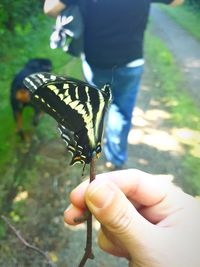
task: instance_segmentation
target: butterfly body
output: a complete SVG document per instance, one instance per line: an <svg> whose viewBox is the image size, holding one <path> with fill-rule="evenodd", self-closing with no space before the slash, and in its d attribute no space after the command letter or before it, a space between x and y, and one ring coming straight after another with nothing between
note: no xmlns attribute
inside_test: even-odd
<svg viewBox="0 0 200 267"><path fill-rule="evenodd" d="M106 110L111 101L111 91L110 87L107 83L103 88L99 89L79 80L67 77L57 76L47 73L36 73L25 78L24 83L31 93L33 102L50 115L58 122L58 127L61 133L61 136L66 143L68 149L73 155L70 165L78 162L89 164L93 156L98 156L101 151L101 141L103 130L103 121Z"/></svg>

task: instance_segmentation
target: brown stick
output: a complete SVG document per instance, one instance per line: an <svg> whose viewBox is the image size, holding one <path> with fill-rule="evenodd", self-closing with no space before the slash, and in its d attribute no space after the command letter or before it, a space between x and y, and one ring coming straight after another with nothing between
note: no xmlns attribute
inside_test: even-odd
<svg viewBox="0 0 200 267"><path fill-rule="evenodd" d="M37 247L28 243L20 234L15 228L8 220L5 216L1 215L2 220L5 222L14 233L17 237L25 246L25 247L33 250L37 252L45 258L47 262L48 266L52 267L56 267L55 266L51 261L47 253L41 250Z"/></svg>
<svg viewBox="0 0 200 267"><path fill-rule="evenodd" d="M94 259L94 256L92 250L92 215L90 211L88 209L87 212L87 236L86 243L85 252L81 261L78 267L84 267L87 260L90 259ZM96 173L95 166L95 161L96 157L93 157L90 164L90 178L89 182L91 183L95 178Z"/></svg>

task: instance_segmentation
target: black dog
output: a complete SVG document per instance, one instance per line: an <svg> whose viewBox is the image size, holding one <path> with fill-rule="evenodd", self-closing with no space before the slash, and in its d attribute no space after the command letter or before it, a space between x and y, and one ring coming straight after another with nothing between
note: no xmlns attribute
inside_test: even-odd
<svg viewBox="0 0 200 267"><path fill-rule="evenodd" d="M41 58L35 58L30 60L29 60L24 67L14 78L11 85L10 99L11 105L13 112L14 118L16 122L17 128L17 132L23 140L25 139L25 135L23 129L22 114L24 107L29 106L33 107L34 111L33 121L33 125L37 125L39 120L40 111L37 107L33 106L31 102L30 101L30 94L27 88L24 86L23 81L25 77L33 73L40 72L51 72L52 68L52 64L50 60L49 59Z"/></svg>

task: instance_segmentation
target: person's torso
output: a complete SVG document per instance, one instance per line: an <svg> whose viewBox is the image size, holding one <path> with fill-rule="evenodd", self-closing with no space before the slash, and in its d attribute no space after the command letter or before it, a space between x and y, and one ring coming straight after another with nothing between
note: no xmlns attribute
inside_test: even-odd
<svg viewBox="0 0 200 267"><path fill-rule="evenodd" d="M115 66L119 66L143 57L143 39L144 33L147 23L150 5L150 0L83 0L85 7L84 22L85 20L85 48L86 60L91 64L97 67L104 68L109 68Z"/></svg>

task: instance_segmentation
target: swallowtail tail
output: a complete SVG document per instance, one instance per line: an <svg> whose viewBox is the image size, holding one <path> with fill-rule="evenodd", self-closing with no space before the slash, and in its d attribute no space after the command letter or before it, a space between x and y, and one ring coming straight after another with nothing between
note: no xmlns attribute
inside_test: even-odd
<svg viewBox="0 0 200 267"><path fill-rule="evenodd" d="M35 73L25 78L24 83L26 87L30 90L33 103L37 105L44 111L53 117L58 123L58 127L61 133L61 136L66 143L68 149L72 154L72 159L70 164L72 165L77 162L80 162L84 164L89 164L93 156L99 156L101 151L101 143L103 128L103 123L106 110L111 101L111 90L109 85L105 84L103 88L99 89L85 82L71 78L53 75L49 73Z"/></svg>

